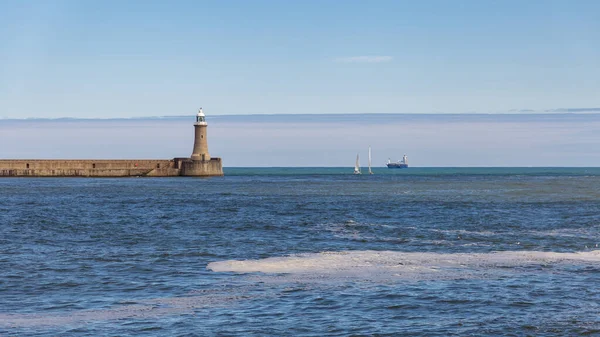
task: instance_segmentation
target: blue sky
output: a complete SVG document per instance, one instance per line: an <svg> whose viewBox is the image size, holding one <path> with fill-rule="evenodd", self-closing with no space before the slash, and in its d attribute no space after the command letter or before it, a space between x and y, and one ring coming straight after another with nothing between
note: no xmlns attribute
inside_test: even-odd
<svg viewBox="0 0 600 337"><path fill-rule="evenodd" d="M134 1L0 1L0 117L11 118L41 117L125 117L193 114L202 105L209 114L378 113L486 113L525 109L587 108L600 106L600 2L596 1L506 1Z"/></svg>

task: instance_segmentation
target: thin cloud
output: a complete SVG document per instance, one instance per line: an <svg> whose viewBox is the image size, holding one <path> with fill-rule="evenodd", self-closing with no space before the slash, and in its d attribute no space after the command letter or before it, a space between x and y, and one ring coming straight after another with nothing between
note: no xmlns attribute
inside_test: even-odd
<svg viewBox="0 0 600 337"><path fill-rule="evenodd" d="M554 109L546 110L546 112L561 112L572 113L591 112L600 112L600 108L560 108L558 109Z"/></svg>
<svg viewBox="0 0 600 337"><path fill-rule="evenodd" d="M351 56L353 57L349 57L337 58L336 60L337 62L346 63L380 63L389 62L394 58L391 56Z"/></svg>

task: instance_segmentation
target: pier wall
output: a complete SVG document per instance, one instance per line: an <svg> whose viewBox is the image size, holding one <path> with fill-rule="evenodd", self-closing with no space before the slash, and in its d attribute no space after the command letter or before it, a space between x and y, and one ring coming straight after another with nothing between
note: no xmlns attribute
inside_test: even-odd
<svg viewBox="0 0 600 337"><path fill-rule="evenodd" d="M164 176L175 175L179 174L165 169L173 168L175 163L171 160L0 160L0 177L16 177L21 176L28 177L66 177L70 176L93 177L114 177L158 175L153 171L160 171Z"/></svg>

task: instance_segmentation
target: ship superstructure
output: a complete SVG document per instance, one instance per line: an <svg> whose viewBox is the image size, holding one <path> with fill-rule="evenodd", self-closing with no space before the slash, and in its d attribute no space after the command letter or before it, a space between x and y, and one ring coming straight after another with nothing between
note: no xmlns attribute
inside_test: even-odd
<svg viewBox="0 0 600 337"><path fill-rule="evenodd" d="M396 162L391 162L390 158L389 160L388 158L387 167L390 168L408 168L408 162L406 154L405 156L404 154L402 160L400 160Z"/></svg>

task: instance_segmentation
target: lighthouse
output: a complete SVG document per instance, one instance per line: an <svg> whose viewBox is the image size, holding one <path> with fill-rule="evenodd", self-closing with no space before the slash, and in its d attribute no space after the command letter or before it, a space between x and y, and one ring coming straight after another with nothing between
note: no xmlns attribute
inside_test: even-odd
<svg viewBox="0 0 600 337"><path fill-rule="evenodd" d="M195 130L194 145L192 154L190 158L176 158L175 168L180 168L180 174L183 176L222 176L223 174L222 162L221 158L215 157L211 157L208 150L207 137L207 123L202 108L199 108L194 125Z"/></svg>
<svg viewBox="0 0 600 337"><path fill-rule="evenodd" d="M196 118L196 122L194 123L195 133L195 137L193 151L191 159L195 161L210 161L211 159L208 149L207 140L207 123L202 108L200 108L197 114Z"/></svg>

